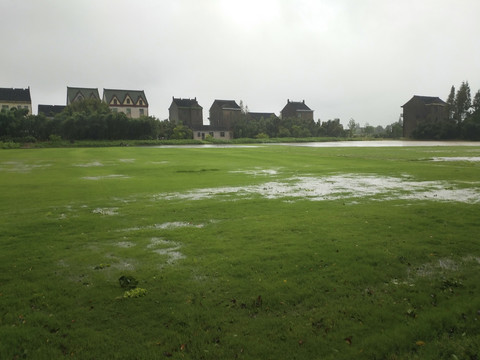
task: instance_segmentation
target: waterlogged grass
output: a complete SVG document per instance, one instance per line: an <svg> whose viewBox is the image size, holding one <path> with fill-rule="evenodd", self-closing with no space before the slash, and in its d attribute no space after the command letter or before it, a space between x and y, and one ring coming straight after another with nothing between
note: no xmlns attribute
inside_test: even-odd
<svg viewBox="0 0 480 360"><path fill-rule="evenodd" d="M480 355L480 248L479 242L480 174L480 147L312 148L274 145L245 148L114 148L10 150L0 151L0 248L0 359L53 359L65 357L83 359L426 359L478 359ZM132 279L135 288L122 287L121 277Z"/></svg>

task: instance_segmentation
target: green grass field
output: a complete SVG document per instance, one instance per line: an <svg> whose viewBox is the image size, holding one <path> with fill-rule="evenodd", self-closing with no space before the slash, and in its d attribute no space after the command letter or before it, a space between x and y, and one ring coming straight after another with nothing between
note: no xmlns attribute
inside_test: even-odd
<svg viewBox="0 0 480 360"><path fill-rule="evenodd" d="M0 150L0 359L7 359L366 359L480 359L480 147L316 148L276 145L261 145L249 147L197 148L192 147L152 148L145 147ZM133 277L138 283L133 291L120 285L121 276Z"/></svg>

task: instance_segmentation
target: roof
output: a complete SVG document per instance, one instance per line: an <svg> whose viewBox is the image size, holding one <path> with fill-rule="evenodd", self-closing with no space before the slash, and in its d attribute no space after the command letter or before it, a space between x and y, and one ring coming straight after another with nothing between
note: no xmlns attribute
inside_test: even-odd
<svg viewBox="0 0 480 360"><path fill-rule="evenodd" d="M97 88L89 88L71 87L67 87L67 104L69 104L77 100L81 97L80 99L88 99L92 98L100 100L100 98L99 93Z"/></svg>
<svg viewBox="0 0 480 360"><path fill-rule="evenodd" d="M57 114L62 112L65 108L67 106L61 105L47 105L39 104L38 107L38 114L42 113L47 116L53 116Z"/></svg>
<svg viewBox="0 0 480 360"><path fill-rule="evenodd" d="M230 109L241 110L240 106L233 100L220 100L216 99L212 105L212 108L215 104L217 105L223 109Z"/></svg>
<svg viewBox="0 0 480 360"><path fill-rule="evenodd" d="M275 113L259 112L248 112L248 116L256 120L260 120L262 118L267 119L271 117L276 117Z"/></svg>
<svg viewBox="0 0 480 360"><path fill-rule="evenodd" d="M131 98L133 102L132 106L136 104L141 98L145 103L148 107L148 102L146 98L145 94L143 90L133 90L111 89L103 89L103 100L108 104L110 104L113 98L116 97L122 105L127 96Z"/></svg>
<svg viewBox="0 0 480 360"><path fill-rule="evenodd" d="M438 97L414 95L409 101L402 106L402 107L411 102L411 101L415 101L415 100L423 102L426 105L440 105L444 106L447 105L446 102L445 102Z"/></svg>
<svg viewBox="0 0 480 360"><path fill-rule="evenodd" d="M196 99L197 98L192 99L188 99L176 98L173 97L173 98L172 102L176 104L178 107L187 108L202 108L198 103Z"/></svg>
<svg viewBox="0 0 480 360"><path fill-rule="evenodd" d="M6 101L21 102L31 102L30 89L30 88L25 89L21 88L0 88L0 100Z"/></svg>
<svg viewBox="0 0 480 360"><path fill-rule="evenodd" d="M304 100L301 102L296 102L288 100L287 99L287 103L283 109L282 112L287 111L313 111L306 105Z"/></svg>

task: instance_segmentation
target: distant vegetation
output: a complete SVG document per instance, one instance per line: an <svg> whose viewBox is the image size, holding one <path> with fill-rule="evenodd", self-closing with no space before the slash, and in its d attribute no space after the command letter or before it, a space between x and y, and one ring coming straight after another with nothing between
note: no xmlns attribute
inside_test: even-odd
<svg viewBox="0 0 480 360"><path fill-rule="evenodd" d="M417 139L429 139L444 140L453 139L480 140L480 90L477 91L472 101L470 88L468 82L463 82L457 92L452 85L449 95L447 99L447 103L449 115L447 120L441 121L426 121L419 124L413 134L413 137Z"/></svg>
<svg viewBox="0 0 480 360"><path fill-rule="evenodd" d="M160 120L152 116L145 116L138 119L129 118L126 114L113 112L109 109L108 105L97 100L89 99L69 105L65 110L54 117L48 117L43 114L35 115L28 115L25 109L13 109L0 111L0 141L4 143L30 143L50 141L59 143L63 141L71 142L92 140L97 141L134 140L170 140L193 139L192 130L185 126L176 124L168 120ZM340 118L322 122L318 121L292 118L280 119L276 117L253 119L244 114L233 125L234 138L239 139L308 138L329 137L342 138L359 136L368 137L398 138L402 136L402 125L401 121L392 124L384 128L380 126L374 127L367 124L363 128L351 118L346 130L340 122Z"/></svg>
<svg viewBox="0 0 480 360"><path fill-rule="evenodd" d="M320 137L333 137L340 138L360 136L366 137L387 138L400 138L402 135L403 126L401 121L391 124L384 128L381 126L374 127L367 124L363 128L351 118L347 129L345 129L338 118L326 121L319 121L297 118L293 118L281 119L277 117L263 118L257 120L249 118L245 113L234 125L234 138L283 138L292 137L297 138Z"/></svg>
<svg viewBox="0 0 480 360"><path fill-rule="evenodd" d="M181 139L191 137L191 131L183 126L176 126L168 121L161 121L151 116L145 116L138 119L129 118L126 114L113 112L109 109L108 105L97 100L90 99L69 105L64 111L52 118L48 118L44 114L34 115L28 115L24 109L13 109L0 112L0 141L31 142L53 140L67 140L71 141L80 140L147 140L163 138L170 139Z"/></svg>

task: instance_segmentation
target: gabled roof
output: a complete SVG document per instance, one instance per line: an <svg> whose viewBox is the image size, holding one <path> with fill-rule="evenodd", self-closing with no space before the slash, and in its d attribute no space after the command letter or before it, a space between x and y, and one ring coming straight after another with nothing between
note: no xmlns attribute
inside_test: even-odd
<svg viewBox="0 0 480 360"><path fill-rule="evenodd" d="M223 109L241 110L240 106L233 100L220 100L216 99L212 105L212 108L215 104Z"/></svg>
<svg viewBox="0 0 480 360"><path fill-rule="evenodd" d="M176 98L173 97L172 103L174 103L178 106L176 107L189 108L198 108L202 109L202 108L198 103L196 99L197 98L192 99L188 99Z"/></svg>
<svg viewBox="0 0 480 360"><path fill-rule="evenodd" d="M82 99L96 99L100 100L100 98L99 93L97 88L89 88L71 87L67 87L67 104L70 104L75 101Z"/></svg>
<svg viewBox="0 0 480 360"><path fill-rule="evenodd" d="M413 101L420 101L424 103L426 105L440 105L444 106L447 105L446 102L445 102L438 97L414 95L409 101L402 106L402 107L409 103Z"/></svg>
<svg viewBox="0 0 480 360"><path fill-rule="evenodd" d="M124 105L125 100L129 97L134 104L128 104L132 106L137 105L141 99L145 104L140 106L148 106L148 102L146 98L145 94L143 90L133 90L111 89L103 89L103 100L108 104L110 104L112 100L116 97L120 103L119 105Z"/></svg>
<svg viewBox="0 0 480 360"><path fill-rule="evenodd" d="M25 89L19 88L0 88L0 101L24 102L31 102L30 89L30 88Z"/></svg>
<svg viewBox="0 0 480 360"><path fill-rule="evenodd" d="M296 102L288 100L287 99L287 103L283 109L282 112L287 111L313 111L306 105L304 100L301 102Z"/></svg>
<svg viewBox="0 0 480 360"><path fill-rule="evenodd" d="M39 104L38 107L38 114L42 113L47 116L54 116L59 113L60 113L64 110L66 106L62 105L44 105Z"/></svg>
<svg viewBox="0 0 480 360"><path fill-rule="evenodd" d="M271 117L276 117L275 113L259 112L248 112L248 116L256 120L260 120L262 118L267 119Z"/></svg>

